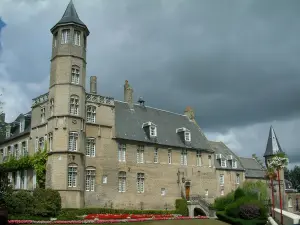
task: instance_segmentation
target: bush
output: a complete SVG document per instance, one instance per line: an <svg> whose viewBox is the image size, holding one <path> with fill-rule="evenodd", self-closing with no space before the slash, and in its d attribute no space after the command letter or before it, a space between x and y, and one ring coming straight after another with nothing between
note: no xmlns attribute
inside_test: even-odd
<svg viewBox="0 0 300 225"><path fill-rule="evenodd" d="M59 192L51 189L44 189L36 188L33 193L33 197L34 199L33 204L35 208L34 213L35 216L49 217L58 215L61 209L61 198Z"/></svg>
<svg viewBox="0 0 300 225"><path fill-rule="evenodd" d="M5 198L6 206L9 212L9 214L15 214L30 215L33 213L34 209L34 205L32 204L34 200L34 199L30 192L23 190L19 190L21 191L14 192L10 192L6 194L4 198Z"/></svg>
<svg viewBox="0 0 300 225"><path fill-rule="evenodd" d="M213 208L218 211L224 211L227 205L228 205L234 202L234 192L232 192L230 193L225 196L220 197L216 198L214 204L213 203Z"/></svg>
<svg viewBox="0 0 300 225"><path fill-rule="evenodd" d="M252 220L260 217L260 207L258 205L252 204L244 204L246 205L241 205L239 209L239 214L240 218L248 220Z"/></svg>
<svg viewBox="0 0 300 225"><path fill-rule="evenodd" d="M188 213L187 200L183 199L176 199L175 203L176 213L179 214L180 214L184 216L188 216Z"/></svg>
<svg viewBox="0 0 300 225"><path fill-rule="evenodd" d="M243 189L241 189L240 187L236 189L234 193L234 199L235 201L239 199L240 198L244 197L245 195L245 191L244 193Z"/></svg>
<svg viewBox="0 0 300 225"><path fill-rule="evenodd" d="M224 211L217 211L216 214L219 220L223 221L224 222L228 223L232 225L265 225L267 221L267 219L262 219L246 220L238 218L234 218L227 215L226 215Z"/></svg>

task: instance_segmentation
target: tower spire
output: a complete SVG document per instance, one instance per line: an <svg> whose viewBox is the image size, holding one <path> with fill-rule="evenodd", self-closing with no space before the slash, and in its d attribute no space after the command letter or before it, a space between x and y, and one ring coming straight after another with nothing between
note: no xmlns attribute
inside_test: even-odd
<svg viewBox="0 0 300 225"><path fill-rule="evenodd" d="M266 149L264 155L264 157L272 156L279 152L283 152L277 137L273 127L271 125L269 132L269 134Z"/></svg>

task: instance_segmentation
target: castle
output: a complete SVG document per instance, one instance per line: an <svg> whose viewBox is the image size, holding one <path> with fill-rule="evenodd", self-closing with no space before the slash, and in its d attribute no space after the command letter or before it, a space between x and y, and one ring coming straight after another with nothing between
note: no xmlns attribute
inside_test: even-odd
<svg viewBox="0 0 300 225"><path fill-rule="evenodd" d="M195 120L194 111L188 106L182 115L147 106L142 98L135 104L133 98L133 89L127 80L124 85L124 102L97 93L97 77L90 76L90 91L86 91L86 62L87 40L90 33L87 26L81 21L71 0L62 18L51 30L53 36L49 90L33 100L31 112L19 115L14 122L4 124L6 132L0 140L0 162L7 161L9 156L20 157L33 154L46 146L48 154L46 170L46 186L59 191L62 199L62 206L68 208L93 207L105 207L135 209L173 209L175 199L197 195L211 203L216 197L224 195L234 190L246 180L264 180L265 170L255 158L243 158L236 155L223 142L214 142L207 139ZM8 173L14 189L36 189L37 181L36 172L31 169ZM0 120L5 121L5 114L2 114Z"/></svg>

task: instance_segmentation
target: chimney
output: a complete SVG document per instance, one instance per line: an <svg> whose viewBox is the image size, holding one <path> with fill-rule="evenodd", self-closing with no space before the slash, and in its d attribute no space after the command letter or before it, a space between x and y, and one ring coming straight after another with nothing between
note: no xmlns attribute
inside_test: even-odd
<svg viewBox="0 0 300 225"><path fill-rule="evenodd" d="M128 82L128 80L126 80L124 86L124 101L128 103L128 104L132 106L133 104L133 90L130 86Z"/></svg>
<svg viewBox="0 0 300 225"><path fill-rule="evenodd" d="M97 77L95 76L91 76L90 79L90 93L95 94L97 94Z"/></svg>
<svg viewBox="0 0 300 225"><path fill-rule="evenodd" d="M193 109L189 106L187 107L186 108L184 112L184 116L185 114L190 120L194 120L194 118L195 118Z"/></svg>

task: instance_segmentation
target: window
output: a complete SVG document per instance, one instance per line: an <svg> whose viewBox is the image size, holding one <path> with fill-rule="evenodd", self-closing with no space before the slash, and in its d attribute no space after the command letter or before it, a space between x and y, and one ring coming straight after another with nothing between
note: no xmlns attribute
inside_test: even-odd
<svg viewBox="0 0 300 225"><path fill-rule="evenodd" d="M190 142L191 140L191 133L189 131L185 131L184 133L185 139L185 141Z"/></svg>
<svg viewBox="0 0 300 225"><path fill-rule="evenodd" d="M76 132L70 132L69 135L69 143L68 150L71 151L77 151L78 143L78 133Z"/></svg>
<svg viewBox="0 0 300 225"><path fill-rule="evenodd" d="M62 31L61 44L68 44L70 39L70 30L69 29L65 29L63 30Z"/></svg>
<svg viewBox="0 0 300 225"><path fill-rule="evenodd" d="M19 124L20 126L20 133L24 132L25 126L25 119L21 119Z"/></svg>
<svg viewBox="0 0 300 225"><path fill-rule="evenodd" d="M107 175L103 175L102 179L102 183L105 184L107 184Z"/></svg>
<svg viewBox="0 0 300 225"><path fill-rule="evenodd" d="M205 192L205 196L208 196L208 189L206 189Z"/></svg>
<svg viewBox="0 0 300 225"><path fill-rule="evenodd" d="M16 144L14 146L14 152L15 158L16 156L18 158L20 155L19 149L20 151L19 146L20 145Z"/></svg>
<svg viewBox="0 0 300 225"><path fill-rule="evenodd" d="M196 164L197 166L201 166L202 165L201 152L198 150L196 153Z"/></svg>
<svg viewBox="0 0 300 225"><path fill-rule="evenodd" d="M293 207L293 202L291 197L289 197L288 200L288 207L291 207L289 208Z"/></svg>
<svg viewBox="0 0 300 225"><path fill-rule="evenodd" d="M24 189L25 187L25 176L24 171L21 171L20 174L20 189Z"/></svg>
<svg viewBox="0 0 300 225"><path fill-rule="evenodd" d="M7 149L7 156L11 156L12 153L11 146L8 146Z"/></svg>
<svg viewBox="0 0 300 225"><path fill-rule="evenodd" d="M212 162L211 155L208 156L208 161L209 167L212 167Z"/></svg>
<svg viewBox="0 0 300 225"><path fill-rule="evenodd" d="M50 112L50 116L53 116L54 114L54 99L51 99L50 102L50 106L49 110Z"/></svg>
<svg viewBox="0 0 300 225"><path fill-rule="evenodd" d="M72 67L71 78L71 83L74 84L79 84L80 76L79 67Z"/></svg>
<svg viewBox="0 0 300 225"><path fill-rule="evenodd" d="M137 163L144 163L144 146L143 145L139 145L137 151Z"/></svg>
<svg viewBox="0 0 300 225"><path fill-rule="evenodd" d="M86 191L95 191L95 176L96 176L95 172L96 172L94 168L89 168L87 169L86 170Z"/></svg>
<svg viewBox="0 0 300 225"><path fill-rule="evenodd" d="M28 151L27 150L27 146L25 141L23 142L22 142L21 146L22 144L22 149L21 152L22 150L22 155L25 156L27 155Z"/></svg>
<svg viewBox="0 0 300 225"><path fill-rule="evenodd" d="M168 164L172 164L172 151L170 150L168 150Z"/></svg>
<svg viewBox="0 0 300 225"><path fill-rule="evenodd" d="M182 150L181 153L181 165L187 165L187 151L186 150Z"/></svg>
<svg viewBox="0 0 300 225"><path fill-rule="evenodd" d="M240 174L236 174L236 184L240 184Z"/></svg>
<svg viewBox="0 0 300 225"><path fill-rule="evenodd" d="M161 196L165 196L166 194L166 189L165 188L161 188Z"/></svg>
<svg viewBox="0 0 300 225"><path fill-rule="evenodd" d="M11 133L9 132L11 132L10 129L11 129L10 126L7 126L6 129L6 138L9 138Z"/></svg>
<svg viewBox="0 0 300 225"><path fill-rule="evenodd" d="M51 133L49 133L48 136L49 147L49 151L52 151L53 145L53 134Z"/></svg>
<svg viewBox="0 0 300 225"><path fill-rule="evenodd" d="M45 121L45 107L42 107L41 110L41 123L44 123Z"/></svg>
<svg viewBox="0 0 300 225"><path fill-rule="evenodd" d="M120 171L118 175L118 182L119 188L119 192L126 192L126 172L122 171Z"/></svg>
<svg viewBox="0 0 300 225"><path fill-rule="evenodd" d="M72 164L68 166L68 187L76 187L77 181L77 165L73 164Z"/></svg>
<svg viewBox="0 0 300 225"><path fill-rule="evenodd" d="M87 122L94 123L95 123L96 117L96 107L94 106L87 106Z"/></svg>
<svg viewBox="0 0 300 225"><path fill-rule="evenodd" d="M154 163L158 163L158 148L155 148L154 153Z"/></svg>
<svg viewBox="0 0 300 225"><path fill-rule="evenodd" d="M95 143L95 139L93 138L89 138L87 139L86 150L86 156L95 157L95 150L96 148Z"/></svg>
<svg viewBox="0 0 300 225"><path fill-rule="evenodd" d="M236 160L232 160L232 168L237 168L237 161Z"/></svg>
<svg viewBox="0 0 300 225"><path fill-rule="evenodd" d="M225 175L221 174L219 179L220 185L224 185L224 176Z"/></svg>
<svg viewBox="0 0 300 225"><path fill-rule="evenodd" d="M57 45L57 39L58 33L56 32L53 37L53 47L56 47Z"/></svg>
<svg viewBox="0 0 300 225"><path fill-rule="evenodd" d="M42 138L39 138L39 141L38 150L42 150L40 151L44 150L44 137L40 137Z"/></svg>
<svg viewBox="0 0 300 225"><path fill-rule="evenodd" d="M81 35L80 31L74 31L74 45L80 46L80 43Z"/></svg>
<svg viewBox="0 0 300 225"><path fill-rule="evenodd" d="M225 159L221 159L221 167L226 167L226 160Z"/></svg>
<svg viewBox="0 0 300 225"><path fill-rule="evenodd" d="M85 35L84 36L84 46L85 50L87 46L87 40L86 42L87 39Z"/></svg>
<svg viewBox="0 0 300 225"><path fill-rule="evenodd" d="M79 115L79 97L74 95L72 97L71 95L70 102L70 114L75 115Z"/></svg>
<svg viewBox="0 0 300 225"><path fill-rule="evenodd" d="M119 162L125 162L126 160L126 145L124 144L119 144L118 147L118 156Z"/></svg>
<svg viewBox="0 0 300 225"><path fill-rule="evenodd" d="M157 129L155 125L151 125L150 128L150 137L156 137L157 135Z"/></svg>
<svg viewBox="0 0 300 225"><path fill-rule="evenodd" d="M137 173L137 192L140 193L144 193L144 182L145 176L144 178L144 173Z"/></svg>

